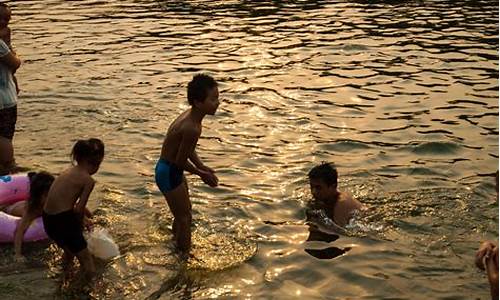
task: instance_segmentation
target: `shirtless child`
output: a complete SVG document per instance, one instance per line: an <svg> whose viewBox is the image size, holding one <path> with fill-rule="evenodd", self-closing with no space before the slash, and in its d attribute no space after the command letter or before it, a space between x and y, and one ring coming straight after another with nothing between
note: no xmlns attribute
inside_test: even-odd
<svg viewBox="0 0 500 300"><path fill-rule="evenodd" d="M161 154L156 166L155 173L156 183L165 198L174 218L172 229L176 246L181 253L188 254L191 246L191 224L192 220L191 205L186 179L183 174L184 170L197 175L208 185L214 187L218 185L218 179L215 174L214 170L204 165L198 156L195 148L202 131L202 121L206 115L214 115L219 105L219 95L217 83L212 77L204 74L196 74L188 85L187 92L188 103L192 106L181 114L173 121L168 130L162 146Z"/></svg>
<svg viewBox="0 0 500 300"><path fill-rule="evenodd" d="M338 190L337 185L338 174L335 166L331 163L322 163L322 164L314 167L308 174L310 184L311 192L317 205L325 209L326 211L326 215L337 225L342 227L348 224L354 212L363 208L363 205L349 194Z"/></svg>
<svg viewBox="0 0 500 300"><path fill-rule="evenodd" d="M65 261L68 265L67 271L71 266L75 256L77 257L83 272L84 277L87 281L92 278L95 272L95 268L93 259L87 247L87 243L83 235L83 222L85 214L89 213L86 207L89 197L94 187L95 181L91 176L97 172L104 157L104 145L100 139L91 138L87 140L81 140L77 141L72 150L72 156L73 160L76 164L67 169L58 176L53 183L50 189L43 209L42 218L45 230L47 234L58 246L64 250L64 255Z"/></svg>

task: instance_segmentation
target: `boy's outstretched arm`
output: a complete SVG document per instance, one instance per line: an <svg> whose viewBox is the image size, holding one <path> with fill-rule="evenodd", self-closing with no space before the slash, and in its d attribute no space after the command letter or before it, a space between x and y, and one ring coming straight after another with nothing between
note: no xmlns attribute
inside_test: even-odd
<svg viewBox="0 0 500 300"><path fill-rule="evenodd" d="M197 131L193 129L185 132L182 138L181 143L176 158L175 163L178 167L191 173L200 176L203 181L210 186L214 187L218 185L218 178L214 174L214 173L195 166L187 160L194 155L196 145L199 135ZM199 158L196 154L196 156L199 162Z"/></svg>
<svg viewBox="0 0 500 300"><path fill-rule="evenodd" d="M196 166L195 166L188 161L195 149L197 143L198 137L198 133L194 130L186 130L182 137L181 141L174 163L177 167L181 169L197 175L199 174L199 171Z"/></svg>
<svg viewBox="0 0 500 300"><path fill-rule="evenodd" d="M210 173L215 173L215 171L211 168L203 164L196 151L196 149L194 149L189 157L190 161L199 169L205 171L212 172Z"/></svg>

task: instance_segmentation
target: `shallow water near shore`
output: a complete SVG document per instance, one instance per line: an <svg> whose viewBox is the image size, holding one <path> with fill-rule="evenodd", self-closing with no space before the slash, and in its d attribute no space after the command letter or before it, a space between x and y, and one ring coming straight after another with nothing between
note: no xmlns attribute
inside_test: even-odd
<svg viewBox="0 0 500 300"><path fill-rule="evenodd" d="M48 242L28 244L24 250L30 261L23 266L12 262L13 246L0 244L0 299L211 299L490 299L487 279L473 264L474 253L483 239L498 240L498 210L495 187L495 173L498 169L498 1L158 1L148 0L90 1L12 1L12 43L24 62L16 74L21 88L15 146L18 165L58 173L69 166L69 151L77 138L99 137L106 143L106 157L95 178L98 182L89 203L98 225L107 228L119 246L122 255L109 262L99 262L96 281L82 292L62 286L61 253ZM173 252L171 240L171 215L154 182L153 171L167 127L176 116L187 108L185 86L196 72L206 72L217 78L222 102L216 115L206 117L197 153L219 175L220 187L210 188L194 176L188 176L193 207L195 256L199 259L186 266ZM343 235L310 241L305 209L310 198L306 173L321 161L334 161L338 167L340 188L353 194L370 209L355 220Z"/></svg>

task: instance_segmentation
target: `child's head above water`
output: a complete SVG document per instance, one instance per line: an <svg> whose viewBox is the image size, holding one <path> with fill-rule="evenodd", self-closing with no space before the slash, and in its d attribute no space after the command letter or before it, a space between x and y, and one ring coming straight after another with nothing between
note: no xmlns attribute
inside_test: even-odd
<svg viewBox="0 0 500 300"><path fill-rule="evenodd" d="M90 173L93 174L97 171L104 157L104 146L103 142L99 139L93 138L85 140L78 140L73 147L71 155L73 161L77 163L78 165L85 164L89 165L91 168Z"/></svg>
<svg viewBox="0 0 500 300"><path fill-rule="evenodd" d="M334 196L337 191L338 171L333 163L323 162L323 163L314 167L309 171L308 175L310 183L311 192L315 200L320 200L325 201L329 198Z"/></svg>
<svg viewBox="0 0 500 300"><path fill-rule="evenodd" d="M337 186L338 174L336 167L333 163L325 162L323 162L323 163L314 167L309 171L308 176L310 180L313 179L317 179L322 180L325 184Z"/></svg>
<svg viewBox="0 0 500 300"><path fill-rule="evenodd" d="M42 208L47 195L50 188L55 178L50 173L43 171L37 173L33 172L27 173L30 181L30 197L28 201L28 210L40 209Z"/></svg>
<svg viewBox="0 0 500 300"><path fill-rule="evenodd" d="M211 76L204 74L196 74L193 78L189 83L187 89L187 94L188 102L191 106L195 106L197 102L207 102L206 100L210 100L208 102L213 102L214 105L218 106L218 92L217 83ZM209 110L208 113L212 113Z"/></svg>

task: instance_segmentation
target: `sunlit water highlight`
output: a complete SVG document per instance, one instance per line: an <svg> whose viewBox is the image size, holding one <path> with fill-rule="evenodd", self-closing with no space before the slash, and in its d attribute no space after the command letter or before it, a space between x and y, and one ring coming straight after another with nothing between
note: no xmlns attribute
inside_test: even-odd
<svg viewBox="0 0 500 300"><path fill-rule="evenodd" d="M122 257L99 265L100 275L86 295L98 299L202 299L216 297L250 299L489 299L487 280L473 265L473 254L482 239L498 239L498 207L495 202L494 172L498 169L498 1L158 1L148 0L92 1L13 1L12 42L25 63L17 73L22 91L19 103L19 119L14 142L19 165L58 173L68 166L70 146L80 137L101 137L105 142L107 152L90 205L96 212L97 224L107 227L120 246ZM189 266L181 265L172 250L170 213L153 180L153 170L167 126L187 106L185 88L193 73L207 71L218 79L223 101L216 116L206 118L198 153L218 174L221 186L212 190L195 177L189 176L194 213L194 242L199 254L212 260ZM370 212L354 220L345 234L322 241L308 241L307 202L310 198L306 174L310 168L324 160L335 161L340 171L340 185L368 206ZM12 263L12 245L0 247L0 294L3 299L72 299L86 296L59 289L61 277L60 252L51 244L30 244L25 250L31 261L25 267ZM348 249L344 254L323 260L310 254L325 249ZM199 268L215 263L232 267L216 271Z"/></svg>

